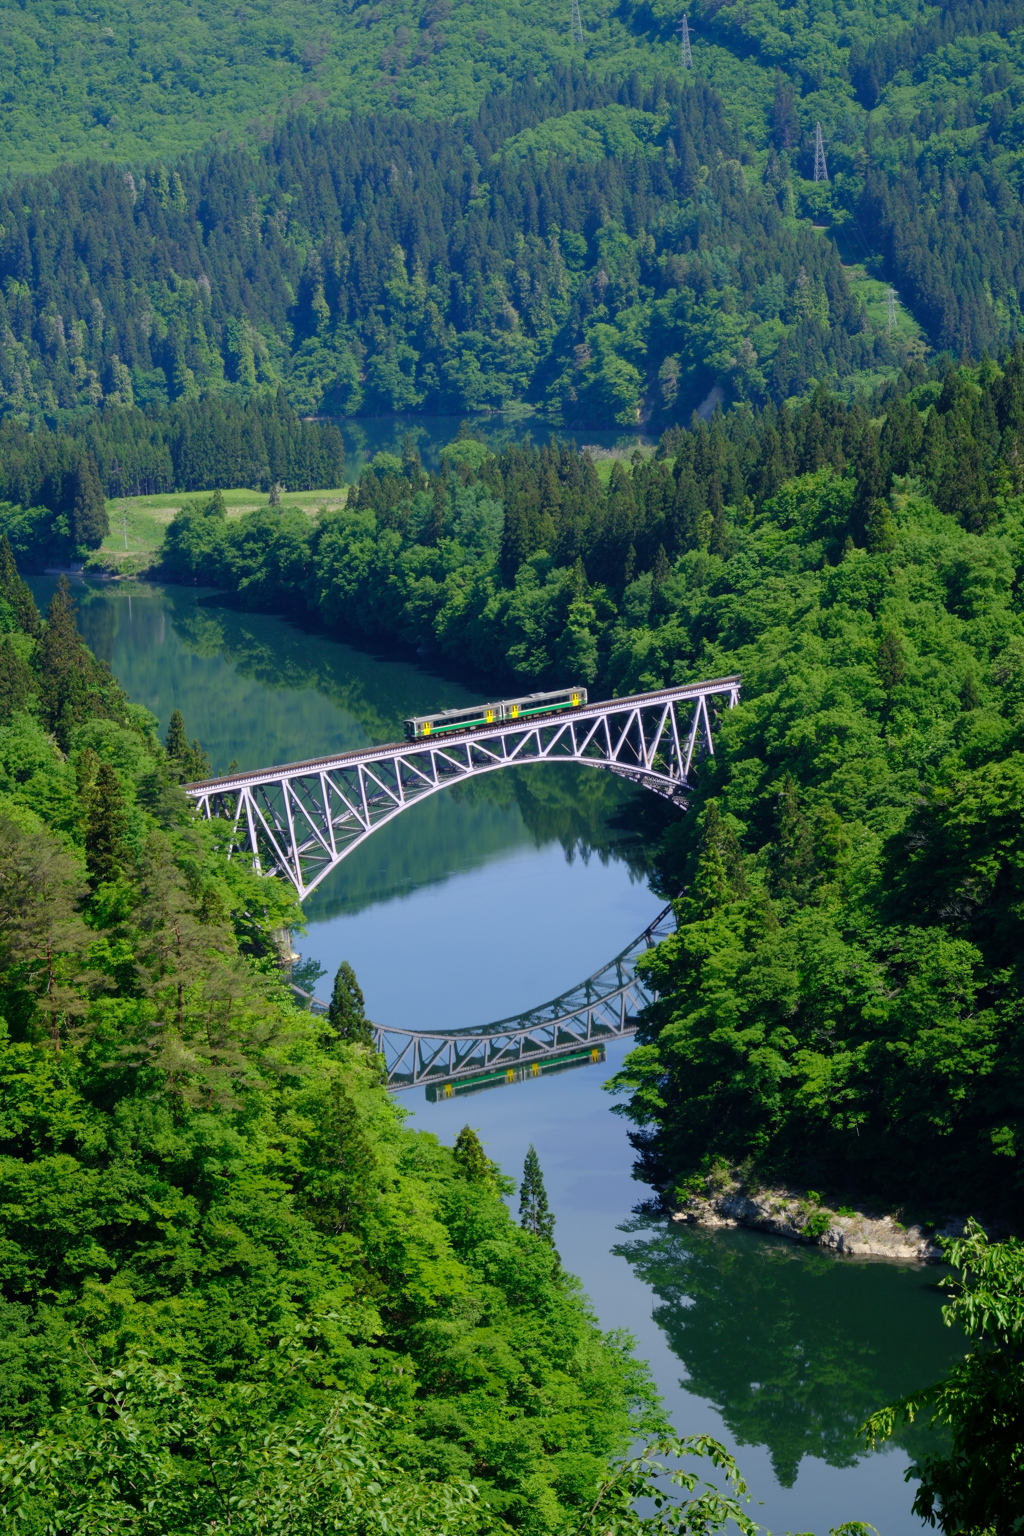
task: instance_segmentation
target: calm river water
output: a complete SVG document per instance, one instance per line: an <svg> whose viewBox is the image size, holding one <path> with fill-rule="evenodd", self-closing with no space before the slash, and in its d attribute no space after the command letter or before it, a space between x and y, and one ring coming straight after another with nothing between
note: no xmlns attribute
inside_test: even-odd
<svg viewBox="0 0 1024 1536"><path fill-rule="evenodd" d="M883 1536L920 1532L902 1472L929 1436L915 1427L894 1450L866 1455L855 1429L872 1408L936 1379L963 1345L942 1325L935 1270L844 1261L753 1234L695 1232L630 1214L647 1191L631 1180L627 1128L600 1087L624 1055L625 1045L610 1050L608 1063L433 1105L416 1092L403 1097L415 1123L450 1144L466 1120L480 1128L491 1156L517 1175L530 1142L537 1146L557 1220L556 1239L566 1267L580 1275L604 1327L629 1329L648 1361L680 1433L711 1431L735 1449L754 1496L753 1517L774 1531L822 1533L850 1518L870 1521ZM307 905L309 933L297 946L331 973L346 957L355 965L373 1019L432 1027L483 1023L544 1001L596 969L643 929L661 905L645 884L640 853L615 823L629 790L608 774L545 766L488 776L457 797L450 790L411 810L359 848ZM349 647L276 618L241 614L192 589L78 584L81 627L135 700L154 710L163 729L176 706L211 757L214 769L261 766L397 738L403 715L480 698L470 687L413 662ZM47 600L53 580L34 581L39 600Z"/></svg>

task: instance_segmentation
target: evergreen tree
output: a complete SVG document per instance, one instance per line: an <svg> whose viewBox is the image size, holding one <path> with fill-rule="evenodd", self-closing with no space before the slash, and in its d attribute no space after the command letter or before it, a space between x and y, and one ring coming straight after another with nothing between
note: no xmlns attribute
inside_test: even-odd
<svg viewBox="0 0 1024 1536"><path fill-rule="evenodd" d="M365 1017L363 994L358 984L353 967L348 961L343 961L338 968L335 978L327 1018L338 1038L375 1049L375 1040L373 1026Z"/></svg>
<svg viewBox="0 0 1024 1536"><path fill-rule="evenodd" d="M195 782L209 777L211 772L210 760L197 739L188 741L183 714L176 708L172 713L169 723L164 746L178 782Z"/></svg>
<svg viewBox="0 0 1024 1536"><path fill-rule="evenodd" d="M47 611L46 624L36 655L41 706L44 722L64 751L68 751L72 728L90 715L109 716L104 695L108 690L103 685L109 681L82 642L76 625L75 605L67 578L61 575Z"/></svg>
<svg viewBox="0 0 1024 1536"><path fill-rule="evenodd" d="M462 1176L467 1182L484 1185L492 1185L493 1179L490 1162L485 1153L478 1134L474 1129L467 1125L461 1129L456 1139L453 1150L456 1163Z"/></svg>
<svg viewBox="0 0 1024 1536"><path fill-rule="evenodd" d="M30 589L19 575L7 534L0 532L0 597L10 606L19 628L31 636L38 636L41 629L41 619Z"/></svg>
<svg viewBox="0 0 1024 1536"><path fill-rule="evenodd" d="M14 712L29 708L35 696L34 680L28 666L18 653L8 637L0 635L0 724L7 723Z"/></svg>
<svg viewBox="0 0 1024 1536"><path fill-rule="evenodd" d="M188 741L182 712L176 708L171 715L164 745L169 758L176 764L182 763L188 752Z"/></svg>
<svg viewBox="0 0 1024 1536"><path fill-rule="evenodd" d="M84 794L86 818L85 840L86 864L90 885L94 891L99 885L114 881L125 873L129 858L126 840L127 822L123 792L114 767L101 761L96 768L95 775Z"/></svg>
<svg viewBox="0 0 1024 1536"><path fill-rule="evenodd" d="M889 628L884 632L878 647L877 664L880 681L885 692L889 695L906 680L905 654L901 636L896 630Z"/></svg>
<svg viewBox="0 0 1024 1536"><path fill-rule="evenodd" d="M535 1147L531 1144L526 1155L520 1192L520 1226L554 1246L553 1236L555 1220L549 1208L542 1172Z"/></svg>
<svg viewBox="0 0 1024 1536"><path fill-rule="evenodd" d="M74 479L74 496L72 510L72 531L74 542L79 549L97 549L110 531L103 490L95 460L91 454L83 454L76 467Z"/></svg>
<svg viewBox="0 0 1024 1536"><path fill-rule="evenodd" d="M211 764L208 756L202 748L197 738L192 739L183 762L185 782L196 782L210 777L211 771Z"/></svg>

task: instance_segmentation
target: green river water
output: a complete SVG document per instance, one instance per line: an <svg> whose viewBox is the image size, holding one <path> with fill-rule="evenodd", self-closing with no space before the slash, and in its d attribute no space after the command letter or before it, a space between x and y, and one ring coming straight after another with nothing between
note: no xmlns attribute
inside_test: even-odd
<svg viewBox="0 0 1024 1536"><path fill-rule="evenodd" d="M416 1124L450 1143L466 1120L480 1128L491 1155L517 1175L529 1142L537 1146L557 1220L556 1239L566 1267L580 1275L604 1327L629 1329L651 1367L680 1433L716 1433L735 1449L754 1496L753 1516L773 1532L823 1532L847 1519L869 1520L883 1536L919 1532L903 1471L929 1434L915 1426L887 1453L866 1454L855 1431L870 1409L940 1376L964 1344L942 1325L935 1269L845 1260L747 1232L702 1232L631 1214L648 1192L631 1179L627 1128L600 1087L628 1047L610 1048L607 1063L432 1105L416 1092L404 1096ZM628 788L602 772L546 766L503 772L420 804L368 840L307 903L308 933L296 946L332 972L342 958L353 961L375 1020L434 1028L487 1022L542 1002L594 971L644 928L661 904L645 885L642 854L619 825ZM356 649L277 618L242 614L190 588L77 584L82 631L134 698L155 712L163 729L177 706L218 769L263 766L398 738L405 714L477 700L482 694L421 662ZM52 592L53 577L33 581L41 602Z"/></svg>

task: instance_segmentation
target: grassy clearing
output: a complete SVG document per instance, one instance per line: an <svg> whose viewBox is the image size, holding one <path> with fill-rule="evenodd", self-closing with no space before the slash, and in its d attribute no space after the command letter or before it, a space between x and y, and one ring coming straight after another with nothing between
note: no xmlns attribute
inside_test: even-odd
<svg viewBox="0 0 1024 1536"><path fill-rule="evenodd" d="M202 500L213 492L170 492L147 496L114 498L106 502L111 531L89 563L125 575L137 574L153 564L162 544L166 529L184 504ZM345 504L347 487L281 493L281 507L298 508L311 517ZM266 493L244 488L222 492L229 518L236 518L247 512L267 505Z"/></svg>
<svg viewBox="0 0 1024 1536"><path fill-rule="evenodd" d="M844 265L852 293L864 303L872 329L879 331L887 330L889 325L888 300L889 284L869 276L864 265ZM894 342L908 347L908 357L918 351L922 357L928 348L927 338L923 329L896 296L892 333Z"/></svg>

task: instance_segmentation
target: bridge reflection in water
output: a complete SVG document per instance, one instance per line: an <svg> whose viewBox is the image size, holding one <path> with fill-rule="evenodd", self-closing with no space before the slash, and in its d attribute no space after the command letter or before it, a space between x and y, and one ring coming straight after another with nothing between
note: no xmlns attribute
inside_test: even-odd
<svg viewBox="0 0 1024 1536"><path fill-rule="evenodd" d="M648 949L675 930L674 910L669 904L629 946L596 973L558 997L527 1012L480 1027L442 1033L376 1026L376 1046L386 1063L388 1088L395 1091L424 1085L429 1099L448 1097L461 1090L494 1086L558 1068L603 1060L606 1042L635 1033L638 1013L653 1000L653 991L636 975L635 962ZM312 1011L325 1014L328 1004L310 997Z"/></svg>

